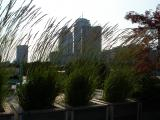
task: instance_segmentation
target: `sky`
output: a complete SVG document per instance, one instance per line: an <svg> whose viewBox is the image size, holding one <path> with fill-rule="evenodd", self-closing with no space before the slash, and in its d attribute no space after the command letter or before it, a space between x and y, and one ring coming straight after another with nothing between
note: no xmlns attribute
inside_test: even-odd
<svg viewBox="0 0 160 120"><path fill-rule="evenodd" d="M91 24L95 23L95 22L100 25L104 25L104 24L109 22L112 25L118 24L121 29L125 28L129 28L134 26L131 22L124 19L125 14L130 11L135 11L143 14L145 10L151 10L149 9L155 10L157 5L160 4L160 0L34 0L34 4L38 7L41 7L43 12L47 14L52 17L52 16L57 18L60 19L64 18L65 16L67 20L73 19L72 20L78 19L76 18L80 17L87 18L89 21L90 19Z"/></svg>
<svg viewBox="0 0 160 120"><path fill-rule="evenodd" d="M60 20L65 17L66 17L67 20L73 20L73 22L78 18L83 16L83 18L90 20L91 24L95 23L95 22L99 25L103 26L104 24L109 23L112 25L118 24L120 29L129 28L134 27L134 26L131 22L124 19L125 16L127 12L131 11L135 11L142 14L147 10L153 9L153 11L155 10L157 5L160 4L160 0L33 0L33 4L37 5L35 6L37 7L41 7L41 9L44 14L48 14L48 16L52 17L57 18ZM39 26L38 27L36 30L36 31L41 29L43 27ZM20 5L23 0L19 0L18 4ZM3 2L7 3L8 0L4 0Z"/></svg>

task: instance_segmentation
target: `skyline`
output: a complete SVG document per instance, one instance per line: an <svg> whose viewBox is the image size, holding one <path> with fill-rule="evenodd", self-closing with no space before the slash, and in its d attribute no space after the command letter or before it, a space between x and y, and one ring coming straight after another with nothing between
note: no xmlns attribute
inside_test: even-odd
<svg viewBox="0 0 160 120"><path fill-rule="evenodd" d="M23 40L21 44L25 44L27 42L29 45L30 50L35 50L31 48L38 43L37 42L39 39L39 37L42 42L44 37L45 36L41 33L45 30L44 28L45 24L48 20L47 19L53 17L52 22L56 20L55 24L53 25L53 29L50 29L49 33L51 33L55 32L63 27L64 23L69 20L72 19L71 23L75 22L76 19L82 17L87 19L90 20L92 26L93 25L98 25L103 27L104 24L109 22L108 26L112 26L116 24L119 24L119 28L122 29L135 26L131 22L124 19L126 13L133 10L139 13L144 13L146 9L147 10L151 9L155 10L158 3L158 0L150 1L152 0L144 0L138 1L139 0L130 1L132 0L127 0L115 1L117 0L107 1L102 0L100 1L90 1L92 0L85 1L83 0L79 2L80 1L66 0L68 1L60 0L55 2L50 0L46 0L45 2L41 0L33 0L33 4L31 5L35 4L37 6L34 8L39 10L38 7L41 7L41 10L38 12L42 14L40 15L48 14L47 18L46 20L46 15L45 17L41 22L35 25L33 26L35 27L30 27L36 20L34 19L31 24L27 24L27 26L24 31L19 32L18 30L15 40L21 40L21 37ZM14 10L15 10L20 7L20 6L23 2L23 0L18 0L15 5L13 9ZM54 32L54 25L56 25L63 17L66 17L65 21L63 21L56 29ZM56 37L48 36L53 39L48 39L53 41L51 42L53 43L57 43L56 41ZM52 49L56 49L57 45L58 44L54 44ZM10 0L5 0L3 4L4 4L8 2ZM43 34L47 35L47 32ZM2 8L6 6L4 5L3 5ZM23 36L26 35L24 38L21 36ZM41 38L39 36L43 35ZM94 23L97 21L97 23L95 24ZM30 0L26 0L26 2L28 1ZM25 17L25 16L23 18L27 19ZM25 24L21 24L22 26ZM113 35L116 36L116 34ZM31 38L29 37L32 36Z"/></svg>
<svg viewBox="0 0 160 120"><path fill-rule="evenodd" d="M135 11L141 14L142 14L146 11L144 10L148 10L152 9L154 11L159 3L158 0L140 0L142 1L136 0L123 0L119 1L113 0L103 0L99 1L83 0L79 1L71 0L61 0L54 2L56 1L50 0L34 0L33 2L37 7L41 7L43 13L49 14L48 15L49 17L53 17L52 16L58 19L62 19L62 18L66 17L67 20L71 20L71 18L74 22L77 18L82 17L83 17L90 20L92 25L93 24L95 23L102 26L107 23L108 23L112 25L118 24L120 29L137 26L135 25L134 25L129 21L125 20L124 18L127 12L131 11Z"/></svg>

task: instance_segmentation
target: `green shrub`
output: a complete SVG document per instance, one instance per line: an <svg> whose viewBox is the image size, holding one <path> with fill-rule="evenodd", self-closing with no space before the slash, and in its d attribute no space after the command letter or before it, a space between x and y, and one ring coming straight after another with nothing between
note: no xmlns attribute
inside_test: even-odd
<svg viewBox="0 0 160 120"><path fill-rule="evenodd" d="M6 96L5 85L6 84L4 78L4 74L3 76L2 72L0 72L0 107L1 107L4 100Z"/></svg>
<svg viewBox="0 0 160 120"><path fill-rule="evenodd" d="M147 74L142 74L144 75L138 75L137 79L134 83L134 90L132 96L133 97L137 99L137 100L144 101L151 101L149 102L153 101L156 102L154 101L159 101L160 99L160 79L159 79L155 77L151 77L151 76Z"/></svg>
<svg viewBox="0 0 160 120"><path fill-rule="evenodd" d="M64 71L64 73L62 72L58 72L57 78L56 82L57 80L57 86L56 84L58 92L60 93L64 93L66 80L68 79L68 77Z"/></svg>
<svg viewBox="0 0 160 120"><path fill-rule="evenodd" d="M104 82L107 77L108 77L110 70L108 66L104 63L97 63L99 64L95 65L95 76L94 74L96 81L98 90L99 89L103 89L104 87Z"/></svg>
<svg viewBox="0 0 160 120"><path fill-rule="evenodd" d="M104 97L106 101L111 102L121 102L125 101L125 100L128 96L130 93L132 88L131 79L130 72L126 72L128 71L126 70L120 69L122 70L114 70L114 71L112 70L108 78L109 79L106 79L104 87Z"/></svg>
<svg viewBox="0 0 160 120"><path fill-rule="evenodd" d="M0 68L0 111L2 107L2 105L5 99L9 92L8 90L9 90L8 82L11 71L8 69L4 68Z"/></svg>
<svg viewBox="0 0 160 120"><path fill-rule="evenodd" d="M74 60L67 64L65 67L66 74L68 75L74 71L78 69L80 69L85 67L86 70L84 70L88 72L86 73L84 73L89 75L93 74L94 70L96 66L94 65L97 63L91 60L88 60L80 58L75 60Z"/></svg>
<svg viewBox="0 0 160 120"><path fill-rule="evenodd" d="M55 72L47 70L43 71L42 69L42 71L38 69L31 72L33 73L29 75L29 80L24 84L19 86L17 90L17 93L20 105L21 105L24 110L44 109L51 108L55 98L57 94L56 81L55 82L56 77L55 76Z"/></svg>
<svg viewBox="0 0 160 120"><path fill-rule="evenodd" d="M85 69L78 69L74 71L69 75L69 78L66 84L65 95L65 101L68 105L73 106L81 106L86 105L88 104L90 99L91 99L93 91L94 91L94 86L93 81L91 81L89 76L84 74Z"/></svg>

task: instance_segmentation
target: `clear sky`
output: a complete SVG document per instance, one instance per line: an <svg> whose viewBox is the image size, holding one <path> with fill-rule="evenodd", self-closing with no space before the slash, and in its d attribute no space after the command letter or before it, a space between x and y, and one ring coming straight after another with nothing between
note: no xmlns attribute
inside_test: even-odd
<svg viewBox="0 0 160 120"><path fill-rule="evenodd" d="M133 26L130 22L124 19L126 12L131 11L135 11L140 13L144 13L145 10L153 9L154 11L156 8L157 4L160 4L160 0L34 0L34 4L38 5L37 6L37 7L41 7L43 12L46 13L50 16L52 16L56 17L60 19L64 17L65 17L69 20L70 19L76 20L75 19L82 16L82 12L83 13L83 17L89 19L91 22L92 23L96 22L102 25L106 23L110 22L111 25L118 24L120 28L124 28Z"/></svg>

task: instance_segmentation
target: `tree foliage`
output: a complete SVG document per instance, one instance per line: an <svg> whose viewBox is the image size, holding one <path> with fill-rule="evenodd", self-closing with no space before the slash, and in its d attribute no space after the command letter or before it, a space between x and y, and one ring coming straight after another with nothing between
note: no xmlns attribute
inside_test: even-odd
<svg viewBox="0 0 160 120"><path fill-rule="evenodd" d="M158 5L155 11L150 10L146 10L144 14L140 14L134 11L131 11L127 13L125 17L127 20L131 20L132 23L138 23L139 26L137 28L133 28L132 30L132 34L126 39L125 43L133 43L137 45L139 49L138 50L136 54L136 68L139 72L143 72L143 73L147 72L151 72L153 69L157 69L157 65L156 65L159 61L160 54L159 50L160 44L160 5ZM157 49L157 55L154 56L155 61L152 61L151 58L150 54L156 47Z"/></svg>
<svg viewBox="0 0 160 120"><path fill-rule="evenodd" d="M131 20L133 24L134 23L137 23L142 26L144 27L148 27L150 29L160 28L159 23L160 25L160 4L159 4L154 12L153 12L150 10L146 10L144 14L140 14L134 11L131 11L128 13L127 14L125 17L127 20Z"/></svg>

